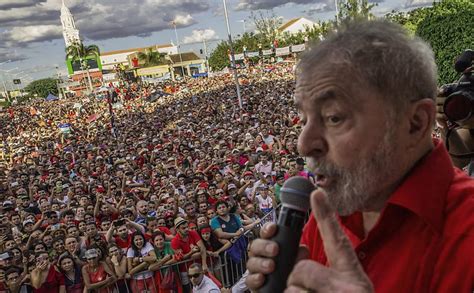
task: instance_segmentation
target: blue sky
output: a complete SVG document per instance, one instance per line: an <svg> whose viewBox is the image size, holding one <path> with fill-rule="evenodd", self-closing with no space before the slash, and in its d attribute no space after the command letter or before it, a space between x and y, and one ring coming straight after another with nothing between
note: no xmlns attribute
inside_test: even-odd
<svg viewBox="0 0 474 293"><path fill-rule="evenodd" d="M222 0L64 0L73 14L85 44L97 44L103 52L108 51L175 42L176 38L170 22L174 20L178 23L178 34L181 43L201 39L203 36L209 40L209 53L216 44L217 40L227 38L226 29L223 12ZM61 29L60 17L61 0L0 0L0 77L8 81L15 75L20 77L36 79L56 75L56 65L62 74L66 73L64 52L65 47ZM251 12L265 11L272 9L275 15L281 16L284 21L302 16L315 21L335 18L334 0L295 0L291 1L273 0L227 0L232 34L236 36L243 32L243 19L248 32L252 29ZM375 0L379 4L374 10L375 15L383 15L392 10L405 10L420 6L430 5L433 0ZM182 51L199 51L203 46L199 44L182 45ZM12 62L1 64L8 60Z"/></svg>

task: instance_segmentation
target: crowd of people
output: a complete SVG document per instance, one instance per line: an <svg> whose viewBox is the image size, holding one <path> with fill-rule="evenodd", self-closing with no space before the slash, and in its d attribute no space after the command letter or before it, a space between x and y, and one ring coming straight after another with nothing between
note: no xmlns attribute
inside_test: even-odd
<svg viewBox="0 0 474 293"><path fill-rule="evenodd" d="M294 62L285 62L264 68L256 67L241 69L242 110L239 106L231 76L227 74L207 78L191 79L160 85L124 83L105 94L106 98L83 96L54 101L32 101L27 104L14 106L0 114L2 161L0 165L0 292L189 292L193 284L196 291L205 281L222 282L222 270L217 270L218 259L227 258L228 263L238 263L247 251L247 240L257 233L263 217L268 221L274 220L281 186L287 178L298 175L313 179L313 175L305 169L305 160L296 156L296 142L300 128L299 119L293 104L294 78Z"/></svg>

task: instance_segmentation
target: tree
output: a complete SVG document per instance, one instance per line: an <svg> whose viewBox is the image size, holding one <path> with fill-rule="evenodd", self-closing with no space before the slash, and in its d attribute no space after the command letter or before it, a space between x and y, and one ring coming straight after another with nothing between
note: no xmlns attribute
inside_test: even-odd
<svg viewBox="0 0 474 293"><path fill-rule="evenodd" d="M434 3L433 7L427 9L427 14L417 27L416 34L430 44L434 52L437 65L440 84L450 83L458 79L460 74L455 71L453 67L454 62L459 55L465 50L473 47L474 41L474 2L471 0L445 0L438 3Z"/></svg>
<svg viewBox="0 0 474 293"><path fill-rule="evenodd" d="M57 80L53 78L45 78L47 79L42 79L31 82L29 85L24 88L24 91L29 93L29 96L32 97L36 95L40 98L46 98L48 95L50 93L57 96L58 95Z"/></svg>
<svg viewBox="0 0 474 293"><path fill-rule="evenodd" d="M282 24L282 19L276 16L273 11L269 11L265 14L264 12L260 11L258 14L253 12L251 13L251 17L254 23L256 32L260 42L265 46L270 45L273 41L277 39L279 32L279 28Z"/></svg>
<svg viewBox="0 0 474 293"><path fill-rule="evenodd" d="M167 62L166 58L166 54L158 52L159 51L154 51L152 47L145 49L145 51L143 52L139 52L138 55L139 62L142 63L144 67L148 67L166 64Z"/></svg>
<svg viewBox="0 0 474 293"><path fill-rule="evenodd" d="M66 48L66 60L69 59L73 61L79 60L81 63L81 68L86 70L90 89L92 91L93 85L92 87L92 82L90 77L89 68L87 64L87 58L91 56L98 58L100 55L100 51L98 45L92 45L86 46L81 43L74 43Z"/></svg>
<svg viewBox="0 0 474 293"><path fill-rule="evenodd" d="M362 20L368 20L376 17L370 11L378 4L374 3L369 4L367 0L348 0L339 2L338 7L339 5L338 19L339 23L346 23L351 21Z"/></svg>
<svg viewBox="0 0 474 293"><path fill-rule="evenodd" d="M215 71L219 71L226 67L230 65L230 61L228 55L230 50L229 43L226 41L221 41L213 51L210 56L209 59L209 64L211 68Z"/></svg>
<svg viewBox="0 0 474 293"><path fill-rule="evenodd" d="M426 7L421 7L423 8L419 8L406 12L402 12L393 10L389 13L385 15L385 18L391 21L400 24L412 35L414 36L419 24L426 16L430 8Z"/></svg>

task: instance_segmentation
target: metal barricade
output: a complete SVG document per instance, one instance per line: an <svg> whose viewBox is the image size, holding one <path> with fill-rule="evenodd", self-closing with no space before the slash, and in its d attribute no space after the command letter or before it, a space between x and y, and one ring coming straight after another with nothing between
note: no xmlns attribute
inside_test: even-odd
<svg viewBox="0 0 474 293"><path fill-rule="evenodd" d="M113 285L113 290L109 290L109 293L158 293L163 291L170 292L187 292L180 289L187 286L189 291L191 288L190 281L187 275L188 267L194 263L201 263L200 257L193 259L189 259L160 267L157 271L152 271L147 270L139 272L135 276L141 276L138 280L132 276L128 279L120 279ZM242 278L246 270L246 265L248 258L248 249L250 242L258 236L254 230L248 230L238 238L234 240L232 246L218 256L214 257L208 256L207 261L209 271L220 283L221 287L230 288ZM268 213L261 218L259 223L255 228L259 228L266 223L275 221L275 214L280 206L273 211ZM237 248L240 249L240 257L238 260L234 254ZM174 280L174 287L170 285L171 279ZM163 283L167 284L163 289Z"/></svg>

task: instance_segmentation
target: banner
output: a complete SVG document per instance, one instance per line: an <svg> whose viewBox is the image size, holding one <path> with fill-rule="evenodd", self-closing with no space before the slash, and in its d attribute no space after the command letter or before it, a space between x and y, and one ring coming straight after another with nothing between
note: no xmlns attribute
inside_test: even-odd
<svg viewBox="0 0 474 293"><path fill-rule="evenodd" d="M266 50L263 50L263 54L264 56L269 55L270 55L274 52L270 49Z"/></svg>
<svg viewBox="0 0 474 293"><path fill-rule="evenodd" d="M292 48L292 52L300 52L305 50L305 44L300 44L298 45L293 45Z"/></svg>
<svg viewBox="0 0 474 293"><path fill-rule="evenodd" d="M284 47L282 48L276 48L276 56L280 56L289 55L290 53L290 47Z"/></svg>
<svg viewBox="0 0 474 293"><path fill-rule="evenodd" d="M249 58L254 57L258 57L259 56L259 52L248 52L247 55Z"/></svg>
<svg viewBox="0 0 474 293"><path fill-rule="evenodd" d="M242 53L240 54L236 54L234 55L235 57L236 62L238 60L243 60L244 58L244 54Z"/></svg>

